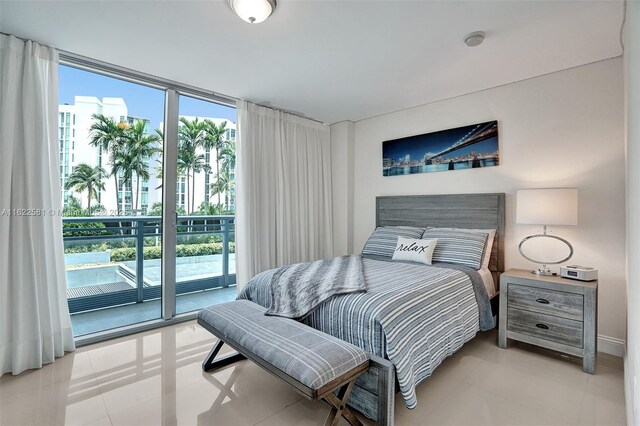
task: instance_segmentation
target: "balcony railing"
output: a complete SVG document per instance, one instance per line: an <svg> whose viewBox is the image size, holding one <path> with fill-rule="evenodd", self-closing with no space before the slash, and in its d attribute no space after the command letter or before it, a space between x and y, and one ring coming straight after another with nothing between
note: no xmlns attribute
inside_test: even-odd
<svg viewBox="0 0 640 426"><path fill-rule="evenodd" d="M63 219L63 230L68 287L67 293L70 312L74 313L132 303L140 303L161 297L161 253L162 225L160 217L148 216L75 217ZM176 258L169 261L176 261L176 295L210 289L227 287L235 283L235 229L234 216L194 216L179 216L177 223L177 237Z"/></svg>

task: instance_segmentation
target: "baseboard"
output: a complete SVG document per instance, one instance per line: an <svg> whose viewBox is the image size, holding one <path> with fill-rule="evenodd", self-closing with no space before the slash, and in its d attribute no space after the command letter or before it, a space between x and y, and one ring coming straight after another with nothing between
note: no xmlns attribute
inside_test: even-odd
<svg viewBox="0 0 640 426"><path fill-rule="evenodd" d="M611 337L603 335L598 335L597 340L597 346L598 352L602 352L619 357L623 357L625 349L625 341L621 339Z"/></svg>

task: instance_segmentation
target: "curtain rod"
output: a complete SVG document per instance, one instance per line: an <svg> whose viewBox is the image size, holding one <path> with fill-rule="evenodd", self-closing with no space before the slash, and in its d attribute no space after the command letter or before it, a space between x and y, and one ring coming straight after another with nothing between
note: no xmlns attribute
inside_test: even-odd
<svg viewBox="0 0 640 426"><path fill-rule="evenodd" d="M115 76L130 78L135 81L141 81L162 88L167 88L176 89L181 93L190 95L203 100L214 100L220 103L235 107L237 101L241 99L211 91L209 91L185 84L133 70L90 58L65 51L59 50L60 59L75 66L88 69L98 69L108 74L112 74ZM310 120L327 126L327 123L296 113L277 107L263 105L255 102L251 102L257 105L276 110L298 117Z"/></svg>
<svg viewBox="0 0 640 426"><path fill-rule="evenodd" d="M61 62L70 65L87 70L96 70L113 77L143 83L163 89L174 89L181 93L205 100L212 100L227 105L235 107L238 98L178 82L173 80L134 70L66 51L58 49Z"/></svg>
<svg viewBox="0 0 640 426"><path fill-rule="evenodd" d="M264 105L256 102L248 101L246 101L252 103L255 105L266 108L284 113L300 118L312 121L323 125L330 126L330 123L325 122L323 121L308 117L300 113L291 112L291 111L282 108L276 107L269 105Z"/></svg>
<svg viewBox="0 0 640 426"><path fill-rule="evenodd" d="M60 60L64 64L87 70L96 71L109 76L134 82L142 83L159 88L164 88L175 89L185 94L206 100L213 100L226 105L235 107L238 98L207 90L186 84L180 83L173 80L164 78L141 72L77 54L53 46L49 46L54 48L58 51ZM23 41L33 41L46 46L50 45L11 34L0 32L0 34L15 37Z"/></svg>
<svg viewBox="0 0 640 426"><path fill-rule="evenodd" d="M241 99L211 91L209 91L185 84L133 70L90 58L65 51L59 49L60 59L73 65L90 69L102 69L107 73L123 77L129 77L131 74L131 79L146 82L161 88L164 87L176 89L180 92L188 94L206 100L214 99L219 102L229 105L235 106L237 101ZM257 105L276 110L298 117L313 121L327 126L327 123L292 112L285 109L252 102Z"/></svg>
<svg viewBox="0 0 640 426"><path fill-rule="evenodd" d="M77 54L54 47L59 53L60 60L66 65L69 65L89 71L98 71L109 76L149 85L158 88L165 88L176 89L180 92L207 101L213 100L226 105L235 107L237 101L242 99L212 91L210 91L186 84L177 82L173 80L164 78L141 72ZM325 125L328 125L328 123L280 108L261 104L256 102L251 102L257 105L276 110ZM11 34L0 32L1 35L12 36L24 41L35 41Z"/></svg>

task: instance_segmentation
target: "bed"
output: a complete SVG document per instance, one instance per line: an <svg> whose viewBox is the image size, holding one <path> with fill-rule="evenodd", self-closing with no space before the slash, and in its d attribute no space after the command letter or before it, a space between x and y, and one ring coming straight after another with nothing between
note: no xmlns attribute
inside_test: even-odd
<svg viewBox="0 0 640 426"><path fill-rule="evenodd" d="M376 197L376 226L401 226L478 229L496 229L495 236L485 276L470 268L446 264L422 265L391 261L373 256L363 256L362 267L368 286L367 292L335 296L322 304L303 320L307 325L359 346L373 355L370 370L358 380L349 404L380 424L393 424L393 412L395 393L399 390L408 408L414 408L417 402L414 388L431 375L437 366L475 336L478 331L494 326L489 299L495 296L495 284L504 267L504 194L448 194L444 195L392 196ZM271 302L271 288L269 284L274 271L264 271L249 282L239 297L250 300L268 308Z"/></svg>

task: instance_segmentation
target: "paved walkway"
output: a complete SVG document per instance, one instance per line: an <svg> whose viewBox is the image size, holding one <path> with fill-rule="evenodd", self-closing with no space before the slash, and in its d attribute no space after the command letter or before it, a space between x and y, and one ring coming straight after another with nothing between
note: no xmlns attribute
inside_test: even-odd
<svg viewBox="0 0 640 426"><path fill-rule="evenodd" d="M180 257L176 258L176 277L178 282L188 281L218 276L222 275L222 255L209 255L205 256L200 256ZM144 271L143 271L145 283L152 285L159 285L161 281L161 259L144 260ZM229 274L235 274L235 253L229 253ZM122 262L135 272L136 266L135 261Z"/></svg>
<svg viewBox="0 0 640 426"><path fill-rule="evenodd" d="M119 327L161 318L161 302L159 299L141 303L127 305L71 315L74 335L78 336ZM177 314L193 311L216 304L234 300L237 294L236 285L231 287L178 295L176 299L176 310Z"/></svg>

